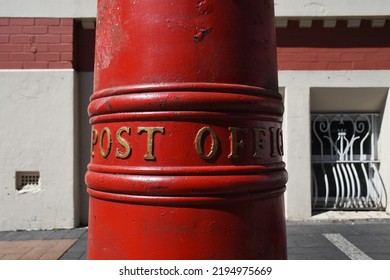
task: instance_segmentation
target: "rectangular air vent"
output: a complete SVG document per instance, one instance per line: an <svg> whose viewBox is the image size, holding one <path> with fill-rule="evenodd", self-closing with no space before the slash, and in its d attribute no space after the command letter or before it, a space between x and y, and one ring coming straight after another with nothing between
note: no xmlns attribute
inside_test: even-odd
<svg viewBox="0 0 390 280"><path fill-rule="evenodd" d="M32 187L36 187L39 185L40 173L37 171L17 171L16 174L16 189L19 191L27 187L31 188Z"/></svg>

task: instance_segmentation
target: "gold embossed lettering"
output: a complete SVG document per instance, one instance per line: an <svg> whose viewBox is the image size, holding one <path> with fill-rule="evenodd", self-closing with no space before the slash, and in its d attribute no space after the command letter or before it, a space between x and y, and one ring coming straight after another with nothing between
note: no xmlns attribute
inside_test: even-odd
<svg viewBox="0 0 390 280"><path fill-rule="evenodd" d="M122 137L122 133L126 132L129 136L130 134L130 128L128 127L122 127L117 130L116 135L117 140L122 147L126 149L125 150L124 152L121 152L119 148L116 149L116 158L124 159L130 156L131 151L132 149L129 143L126 139Z"/></svg>
<svg viewBox="0 0 390 280"><path fill-rule="evenodd" d="M244 142L242 138L240 141L236 141L238 140L238 132L242 132L247 133L248 131L248 129L244 128L230 127L227 129L231 132L230 139L230 153L228 156L229 159L238 159L239 157L238 152L238 148L244 149Z"/></svg>
<svg viewBox="0 0 390 280"><path fill-rule="evenodd" d="M253 158L261 158L263 150L264 150L264 136L266 136L266 129L264 128L253 128L254 134L254 151Z"/></svg>
<svg viewBox="0 0 390 280"><path fill-rule="evenodd" d="M111 150L112 139L111 136L111 132L109 128L105 127L102 131L100 136L100 140L99 143L101 156L104 158L106 158L109 154ZM107 145L105 149L104 148L103 146L104 138L106 138Z"/></svg>
<svg viewBox="0 0 390 280"><path fill-rule="evenodd" d="M91 157L94 157L94 147L97 143L98 139L98 133L96 129L92 129L91 134Z"/></svg>
<svg viewBox="0 0 390 280"><path fill-rule="evenodd" d="M144 157L144 159L148 161L155 160L156 160L156 158L154 154L154 134L158 132L164 135L165 131L165 128L163 127L139 127L138 130L138 134L140 134L140 136L143 132L147 132L147 152Z"/></svg>
<svg viewBox="0 0 390 280"><path fill-rule="evenodd" d="M283 139L283 133L282 129L279 128L278 131L278 150L280 155L283 156L284 154Z"/></svg>
<svg viewBox="0 0 390 280"><path fill-rule="evenodd" d="M271 157L282 156L283 154L283 144L282 133L282 129L273 127L270 128L271 136Z"/></svg>
<svg viewBox="0 0 390 280"><path fill-rule="evenodd" d="M219 147L219 140L216 134L212 128L208 127L202 127L198 132L196 136L195 142L195 146L197 153L202 159L209 160L213 159L216 155L218 151ZM212 141L210 150L208 154L205 154L204 149L204 140L207 135L207 134L211 136Z"/></svg>

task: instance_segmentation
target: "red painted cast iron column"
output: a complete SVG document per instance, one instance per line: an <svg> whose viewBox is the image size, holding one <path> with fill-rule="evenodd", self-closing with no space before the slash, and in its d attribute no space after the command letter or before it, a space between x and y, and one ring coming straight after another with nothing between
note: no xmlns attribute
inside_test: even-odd
<svg viewBox="0 0 390 280"><path fill-rule="evenodd" d="M283 151L281 126L283 107L278 91L273 0L98 0L98 7L94 93L89 108L92 131L91 159L86 176L90 201L88 259L286 259L286 243L283 195L287 176L282 158Z"/></svg>

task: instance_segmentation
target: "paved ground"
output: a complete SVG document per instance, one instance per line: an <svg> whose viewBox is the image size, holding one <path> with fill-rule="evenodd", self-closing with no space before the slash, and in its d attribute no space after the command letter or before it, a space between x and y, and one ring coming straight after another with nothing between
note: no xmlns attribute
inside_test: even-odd
<svg viewBox="0 0 390 280"><path fill-rule="evenodd" d="M86 259L87 239L88 233L87 228L77 228L75 229L52 230L36 231L16 231L0 232L0 259L6 260L17 259L43 259L47 260L54 259L64 259L71 260Z"/></svg>
<svg viewBox="0 0 390 280"><path fill-rule="evenodd" d="M326 222L304 223L288 223L287 227L288 249L288 259L299 260L332 260L361 259L390 260L390 219L383 220L362 221L346 222L338 222L332 223Z"/></svg>
<svg viewBox="0 0 390 280"><path fill-rule="evenodd" d="M288 259L295 260L334 260L359 259L390 260L390 219L380 219L378 220L365 220L341 222L330 222L324 221L310 222L287 222ZM78 228L74 229L43 231L30 231L0 232L0 259L50 259L73 260L82 260L86 259L87 238L88 232L87 228Z"/></svg>

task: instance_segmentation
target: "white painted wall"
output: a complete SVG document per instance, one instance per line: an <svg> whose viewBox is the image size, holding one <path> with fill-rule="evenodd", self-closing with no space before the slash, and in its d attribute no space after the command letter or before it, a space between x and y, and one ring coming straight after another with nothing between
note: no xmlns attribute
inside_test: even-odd
<svg viewBox="0 0 390 280"><path fill-rule="evenodd" d="M390 114L390 89L388 92L387 99L385 103L382 121L381 126L381 130L378 139L379 158L381 162L380 167L380 173L387 190L386 198L388 207L387 208L387 212L390 213L390 166Z"/></svg>
<svg viewBox="0 0 390 280"><path fill-rule="evenodd" d="M75 192L78 188L75 182L78 175L78 158L77 143L75 139L77 129L75 105L75 75L73 70L0 70L0 206L0 230L70 228L78 225L78 196ZM40 187L34 191L18 192L15 186L15 171L40 171Z"/></svg>
<svg viewBox="0 0 390 280"><path fill-rule="evenodd" d="M284 116L284 125L285 160L289 177L286 194L286 216L288 220L306 220L311 218L311 178L310 161L311 157L310 122L310 95L313 88L321 88L321 92L326 93L326 89L345 88L361 93L363 88L365 90L372 88L374 92L382 91L390 88L390 71L382 71L279 71L279 86L284 89L284 97L286 110ZM390 194L390 144L390 105L388 101L383 101L385 109L384 116L380 132L379 143L379 158L381 162L380 172L388 194ZM345 104L346 109L350 104ZM386 212L390 212L389 206ZM341 108L339 103L337 108ZM386 100L390 100L389 96ZM388 198L388 206L390 202Z"/></svg>
<svg viewBox="0 0 390 280"><path fill-rule="evenodd" d="M276 17L346 17L350 16L357 17L367 17L390 16L390 1L386 0L290 0L274 0ZM97 0L0 0L0 17L57 17L80 18L92 18L96 17L96 6Z"/></svg>
<svg viewBox="0 0 390 280"><path fill-rule="evenodd" d="M285 156L284 160L286 163L288 174L288 178L287 189L285 197L286 211L286 218L290 220L300 220L309 218L311 215L311 198L310 185L311 181L310 170L311 169L310 134L308 129L310 126L310 111L308 110L310 101L310 89L304 84L294 84L290 81L283 80L282 84L285 89L284 101L285 111L283 118L283 131L285 151Z"/></svg>

